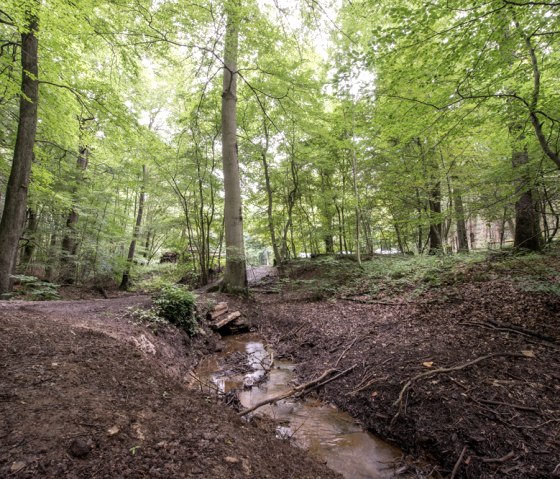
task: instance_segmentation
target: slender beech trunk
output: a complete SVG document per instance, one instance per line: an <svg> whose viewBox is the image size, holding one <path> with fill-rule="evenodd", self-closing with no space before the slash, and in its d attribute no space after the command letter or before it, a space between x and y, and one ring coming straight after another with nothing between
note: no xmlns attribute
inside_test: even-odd
<svg viewBox="0 0 560 479"><path fill-rule="evenodd" d="M271 184L270 182L269 167L267 159L267 155L269 146L269 133L266 121L266 118L263 122L263 127L265 138L265 145L261 153L261 158L264 171L266 194L267 192L267 215L268 225L274 256L274 261L276 266L280 266L283 260L280 254L280 251L276 239L273 217L273 196Z"/></svg>
<svg viewBox="0 0 560 479"><path fill-rule="evenodd" d="M468 245L467 230L465 220L465 214L464 205L462 197L461 190L457 185L454 185L453 190L454 201L455 207L456 225L457 231L457 251L460 253L469 251ZM458 178L454 178L456 184L458 182Z"/></svg>
<svg viewBox="0 0 560 479"><path fill-rule="evenodd" d="M73 203L71 210L68 215L66 222L66 232L62 241L61 270L62 282L66 284L72 284L76 276L76 259L79 243L76 230L79 219L79 214L77 208L78 199L77 196L78 187L83 179L83 173L87 168L89 156L89 151L87 147L80 147L76 164L76 172L75 183L72 189Z"/></svg>
<svg viewBox="0 0 560 479"><path fill-rule="evenodd" d="M12 166L6 190L4 208L0 226L0 294L11 291L12 282L10 276L14 271L19 242L24 225L27 207L28 187L33 157L33 150L35 141L37 125L37 109L39 96L38 81L38 41L36 34L38 27L38 20L36 16L29 16L27 27L21 37L22 92L19 103L19 117Z"/></svg>
<svg viewBox="0 0 560 479"><path fill-rule="evenodd" d="M35 237L38 227L39 221L39 217L36 211L31 207L29 207L27 217L26 240L27 241L23 249L21 259L21 263L27 267L33 258L36 247L36 237Z"/></svg>
<svg viewBox="0 0 560 479"><path fill-rule="evenodd" d="M352 163L353 185L354 195L356 203L355 210L356 222L355 226L356 252L356 258L359 266L361 266L361 260L360 237L360 224L361 220L360 215L360 200L359 193L357 185L357 161L355 145L354 132L352 132ZM354 111L352 114L352 121L354 126Z"/></svg>
<svg viewBox="0 0 560 479"><path fill-rule="evenodd" d="M145 199L145 195L147 172L146 165L143 165L142 170L143 176L142 181L142 185L139 197L137 216L132 238L129 248L127 259L127 265L122 277L122 280L119 289L126 291L129 286L129 282L130 272L134 258L137 241L140 235L140 229L143 215Z"/></svg>
<svg viewBox="0 0 560 479"><path fill-rule="evenodd" d="M336 206L336 201L332 193L331 174L323 170L320 170L321 184L321 191L322 195L319 207L321 215L321 221L323 233L323 239L325 247L325 252L328 254L334 254L333 222L334 214L333 215L330 199Z"/></svg>
<svg viewBox="0 0 560 479"><path fill-rule="evenodd" d="M441 199L440 182L437 181L432 189L428 203L430 212L429 246L429 254L436 254L442 252L442 226L440 217L441 213Z"/></svg>
<svg viewBox="0 0 560 479"><path fill-rule="evenodd" d="M145 248L143 253L143 257L146 258L148 258L150 250L151 231L149 230L148 230L146 235Z"/></svg>
<svg viewBox="0 0 560 479"><path fill-rule="evenodd" d="M201 286L206 285L209 280L209 272L208 255L209 247L206 225L205 204L203 179L200 162L201 161L199 148L196 144L196 157L197 179L199 200L198 209L198 236L197 249L200 272L199 280Z"/></svg>
<svg viewBox="0 0 560 479"><path fill-rule="evenodd" d="M222 153L224 184L224 211L226 254L226 264L222 287L223 291L235 293L247 293L247 277L243 233L243 221L238 159L237 130L236 110L237 106L237 68L239 25L239 3L233 0L226 2L227 20L224 50L223 84L222 103Z"/></svg>

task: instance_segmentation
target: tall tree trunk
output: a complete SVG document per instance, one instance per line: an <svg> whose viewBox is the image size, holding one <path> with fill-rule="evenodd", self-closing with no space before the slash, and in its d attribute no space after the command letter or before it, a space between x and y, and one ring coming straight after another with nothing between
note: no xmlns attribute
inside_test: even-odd
<svg viewBox="0 0 560 479"><path fill-rule="evenodd" d="M146 236L145 246L143 254L143 257L147 259L149 256L150 248L151 232L152 231L148 230Z"/></svg>
<svg viewBox="0 0 560 479"><path fill-rule="evenodd" d="M27 241L23 249L23 252L21 258L21 262L27 266L32 261L33 257L36 247L36 237L35 237L38 227L39 222L39 218L36 211L31 207L29 207L27 217L26 240Z"/></svg>
<svg viewBox="0 0 560 479"><path fill-rule="evenodd" d="M122 280L119 289L126 291L129 287L130 275L130 271L133 263L136 246L137 241L140 235L140 229L142 221L145 199L145 195L147 172L146 165L143 165L142 170L143 175L142 178L142 185L139 197L137 216L132 238L129 248L127 259L127 265L122 277Z"/></svg>
<svg viewBox="0 0 560 479"><path fill-rule="evenodd" d="M528 249L532 251L540 251L542 244L539 223L539 217L534 204L532 188L528 185L529 179L527 173L522 173L516 189L518 196L515 206L515 224L514 247ZM514 169L522 170L529 160L526 145L521 148L515 146L512 156L512 162Z"/></svg>
<svg viewBox="0 0 560 479"><path fill-rule="evenodd" d="M429 246L429 254L436 254L442 252L442 238L441 209L441 199L440 182L437 181L432 189L428 203L430 212Z"/></svg>
<svg viewBox="0 0 560 479"><path fill-rule="evenodd" d="M360 200L359 193L357 185L357 161L355 145L354 132L352 132L352 168L353 182L354 198L356 202L355 211L356 220L355 229L356 251L356 258L359 266L361 266L360 232L360 225L361 221L360 214ZM354 111L351 117L354 125Z"/></svg>
<svg viewBox="0 0 560 479"><path fill-rule="evenodd" d="M33 157L33 150L35 141L37 125L37 109L39 96L38 85L38 41L36 34L38 27L38 20L36 16L30 15L26 30L21 36L22 92L19 103L19 119L12 165L6 191L4 208L0 226L0 294L11 291L12 282L10 276L14 270L19 241L24 225L27 207L28 186Z"/></svg>
<svg viewBox="0 0 560 479"><path fill-rule="evenodd" d="M263 122L263 128L265 136L265 146L261 153L261 158L264 171L265 183L265 187L267 195L267 217L268 225L273 251L275 265L280 267L283 260L277 243L273 218L273 196L271 184L270 182L269 167L267 159L267 155L269 146L269 133L266 121L266 118Z"/></svg>
<svg viewBox="0 0 560 479"><path fill-rule="evenodd" d="M78 241L76 229L79 219L79 215L77 207L78 200L77 195L78 187L83 179L83 173L87 168L89 156L89 151L87 147L80 147L76 163L76 171L75 182L72 188L73 204L66 221L66 231L62 241L61 256L61 279L63 283L68 284L74 283L76 275L76 257L79 243Z"/></svg>
<svg viewBox="0 0 560 479"><path fill-rule="evenodd" d="M453 188L453 192L455 208L456 223L457 233L457 251L460 253L469 251L468 245L467 230L465 220L465 213L463 200L460 188L454 184ZM454 178L455 182L457 183L459 179Z"/></svg>
<svg viewBox="0 0 560 479"><path fill-rule="evenodd" d="M227 20L225 37L223 79L222 108L222 153L224 184L224 210L226 257L226 264L222 287L224 291L235 293L247 293L247 277L243 233L242 204L241 199L238 157L236 108L237 104L237 59L238 53L239 3L233 0L226 2Z"/></svg>

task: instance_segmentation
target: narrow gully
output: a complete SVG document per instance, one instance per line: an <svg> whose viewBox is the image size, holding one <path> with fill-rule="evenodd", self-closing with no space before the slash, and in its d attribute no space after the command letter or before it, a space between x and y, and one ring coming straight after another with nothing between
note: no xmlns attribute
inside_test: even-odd
<svg viewBox="0 0 560 479"><path fill-rule="evenodd" d="M256 410L254 414L267 416L279 422L275 432L279 438L290 440L296 445L306 449L317 458L327 463L329 467L349 479L386 479L395 477L395 465L403 455L401 451L364 430L348 414L341 411L334 406L314 399L299 400L287 398L272 405L267 405ZM210 384L224 394L237 389L240 402L245 408L289 390L296 378L294 364L288 361L276 360L270 369L271 353L264 345L262 339L255 333L224 337L225 347L223 351L204 359L197 368L196 373L202 384ZM235 356L244 357L244 373L239 373L227 365L227 359Z"/></svg>

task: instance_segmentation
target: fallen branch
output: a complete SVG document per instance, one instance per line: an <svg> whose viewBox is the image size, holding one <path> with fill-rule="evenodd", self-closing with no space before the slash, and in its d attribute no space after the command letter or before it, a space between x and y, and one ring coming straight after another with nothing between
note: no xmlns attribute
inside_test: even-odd
<svg viewBox="0 0 560 479"><path fill-rule="evenodd" d="M493 353L488 355L482 356L466 363L460 365L447 368L441 368L428 371L417 375L407 381L401 390L397 400L393 404L393 406L398 406L399 408L392 421L391 424L394 423L400 414L403 400L405 394L415 381L438 374L465 369L487 359L495 357L511 357L526 358L524 355L516 353Z"/></svg>
<svg viewBox="0 0 560 479"><path fill-rule="evenodd" d="M467 446L464 446L460 455L457 461L456 462L449 479L453 479L455 478L460 466L463 461L463 459L467 449Z"/></svg>
<svg viewBox="0 0 560 479"><path fill-rule="evenodd" d="M465 321L457 324L471 326L479 326L488 329L498 331L509 332L525 336L537 338L553 344L547 346L554 348L557 346L552 346L558 344L557 340L549 336L545 335L523 328L511 325L502 324L495 321L490 320L487 322Z"/></svg>
<svg viewBox="0 0 560 479"><path fill-rule="evenodd" d="M505 323L501 323L492 319L488 319L487 322L497 328L511 330L523 334L554 343L558 343L557 342L556 338L536 331L519 326Z"/></svg>
<svg viewBox="0 0 560 479"><path fill-rule="evenodd" d="M442 304L445 302L440 300L420 301L411 301L393 302L377 300L363 300L346 296L344 296L339 299L354 302L362 304L374 304L392 306L420 305L435 304Z"/></svg>
<svg viewBox="0 0 560 479"><path fill-rule="evenodd" d="M340 298L342 300L354 302L362 304L375 304L391 306L404 306L412 303L405 302L401 302L399 303L383 301L369 300L363 300L355 298L353 298L345 296Z"/></svg>
<svg viewBox="0 0 560 479"><path fill-rule="evenodd" d="M271 398L261 401L249 408L238 413L238 416L243 416L265 405L273 403L289 397L300 397L341 377L347 374L357 366L354 365L330 378L327 377L337 372L337 369L328 369L316 379L309 382L293 388L288 391Z"/></svg>

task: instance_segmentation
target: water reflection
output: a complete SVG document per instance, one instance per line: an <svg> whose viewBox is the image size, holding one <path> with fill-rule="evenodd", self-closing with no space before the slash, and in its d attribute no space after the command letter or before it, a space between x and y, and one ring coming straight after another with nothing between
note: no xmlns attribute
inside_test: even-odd
<svg viewBox="0 0 560 479"><path fill-rule="evenodd" d="M299 446L307 449L317 457L324 461L333 469L349 479L386 479L394 477L394 470L392 466L402 455L399 450L361 429L350 416L331 405L314 400L292 400L288 398L273 405L265 405L254 413L260 415L265 414L281 422L276 431L277 437L291 440ZM290 383L295 379L294 364L286 361L275 361L266 381L256 386L250 387L251 383L256 385L270 367L271 354L255 334L248 334L226 338L226 349L216 358L208 358L198 369L197 373L202 380L211 381L222 393L238 388L241 404L247 408L259 402L277 395L290 389ZM250 371L244 375L232 375L220 370L218 362L220 357L227 356L236 352L243 352L247 354L247 361Z"/></svg>

